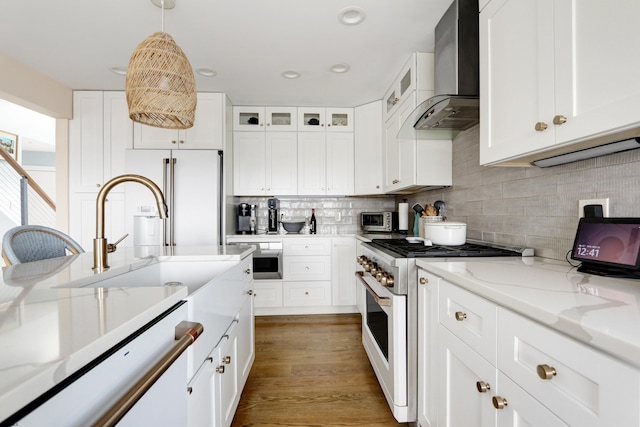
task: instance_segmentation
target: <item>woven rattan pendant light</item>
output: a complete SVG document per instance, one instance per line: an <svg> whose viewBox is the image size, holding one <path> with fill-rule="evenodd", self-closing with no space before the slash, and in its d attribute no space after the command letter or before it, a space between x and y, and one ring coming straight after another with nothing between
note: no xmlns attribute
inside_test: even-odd
<svg viewBox="0 0 640 427"><path fill-rule="evenodd" d="M162 11L162 31L154 33L139 44L134 51L130 59L126 75L126 95L129 111L129 116L133 121L160 128L177 129L186 129L193 126L197 99L195 80L192 68L186 56L170 35L164 32L164 16L165 0L160 0Z"/></svg>

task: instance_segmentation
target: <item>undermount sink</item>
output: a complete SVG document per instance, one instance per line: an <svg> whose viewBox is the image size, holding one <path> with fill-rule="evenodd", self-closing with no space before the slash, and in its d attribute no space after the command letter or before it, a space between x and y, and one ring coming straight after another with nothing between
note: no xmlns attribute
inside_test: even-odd
<svg viewBox="0 0 640 427"><path fill-rule="evenodd" d="M187 286L189 295L238 263L233 261L173 261L167 260L126 270L119 274L100 280L69 282L65 287L108 288L149 287L183 285Z"/></svg>

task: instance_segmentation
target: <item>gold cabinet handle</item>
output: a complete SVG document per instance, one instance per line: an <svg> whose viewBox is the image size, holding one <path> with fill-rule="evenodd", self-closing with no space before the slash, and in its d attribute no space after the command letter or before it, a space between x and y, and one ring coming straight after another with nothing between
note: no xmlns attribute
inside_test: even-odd
<svg viewBox="0 0 640 427"><path fill-rule="evenodd" d="M466 319L467 318L467 314L463 312L456 312L455 315L456 320L458 321L462 321Z"/></svg>
<svg viewBox="0 0 640 427"><path fill-rule="evenodd" d="M478 392L482 393L486 393L487 391L491 389L490 384L483 381L477 381L476 385Z"/></svg>
<svg viewBox="0 0 640 427"><path fill-rule="evenodd" d="M250 273L251 275L251 269L246 269L245 272L245 274L249 275Z"/></svg>
<svg viewBox="0 0 640 427"><path fill-rule="evenodd" d="M546 123L542 122L537 122L535 125L535 130L539 132L546 130L548 127L548 125Z"/></svg>
<svg viewBox="0 0 640 427"><path fill-rule="evenodd" d="M555 125L561 125L567 122L567 118L565 116L561 115L556 115L553 119L554 126Z"/></svg>
<svg viewBox="0 0 640 427"><path fill-rule="evenodd" d="M537 366L537 373L540 378L544 380L549 380L553 378L553 377L557 375L557 373L556 369L550 366L545 364L542 364Z"/></svg>
<svg viewBox="0 0 640 427"><path fill-rule="evenodd" d="M428 283L428 279L424 278L425 277L420 277L419 282L422 285L424 285Z"/></svg>
<svg viewBox="0 0 640 427"><path fill-rule="evenodd" d="M167 352L162 358L158 360L154 366L115 403L92 426L109 427L115 426L127 413L145 394L157 381L187 349L190 345L194 343L204 331L204 326L200 323L182 321L175 328L175 333L176 343Z"/></svg>
<svg viewBox="0 0 640 427"><path fill-rule="evenodd" d="M171 141L172 144L176 144L177 142L174 140Z"/></svg>
<svg viewBox="0 0 640 427"><path fill-rule="evenodd" d="M230 364L231 362L231 357L229 356L225 356L223 359L223 363L226 364Z"/></svg>
<svg viewBox="0 0 640 427"><path fill-rule="evenodd" d="M180 145L181 144L184 144L184 140L179 140Z"/></svg>
<svg viewBox="0 0 640 427"><path fill-rule="evenodd" d="M494 408L499 409L504 409L504 407L508 406L508 403L506 399L499 396L493 396L492 401Z"/></svg>
<svg viewBox="0 0 640 427"><path fill-rule="evenodd" d="M216 372L220 374L223 374L225 371L225 366L223 365L221 365L216 367Z"/></svg>

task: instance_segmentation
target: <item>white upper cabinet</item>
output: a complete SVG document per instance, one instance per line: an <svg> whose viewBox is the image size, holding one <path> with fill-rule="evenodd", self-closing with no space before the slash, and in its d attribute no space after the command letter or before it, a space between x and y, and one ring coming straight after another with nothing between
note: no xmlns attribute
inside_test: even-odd
<svg viewBox="0 0 640 427"><path fill-rule="evenodd" d="M233 129L236 131L256 131L260 132L269 131L297 131L297 107L277 107L243 106L238 106L233 108Z"/></svg>
<svg viewBox="0 0 640 427"><path fill-rule="evenodd" d="M385 121L398 111L401 105L414 91L418 91L418 104L434 95L434 85L433 64L434 58L432 53L414 52L403 66L395 81L388 90L383 99L383 116Z"/></svg>
<svg viewBox="0 0 640 427"><path fill-rule="evenodd" d="M412 193L424 188L450 186L452 182L452 145L450 140L422 140L397 138L398 133L404 122L419 104L433 95L433 54L416 52L412 54L383 101L384 133L383 146L384 160L384 192L391 194ZM392 94L397 94L395 103L387 102L392 98Z"/></svg>
<svg viewBox="0 0 640 427"><path fill-rule="evenodd" d="M331 132L352 132L354 129L353 108L332 108L310 107L298 107L298 131Z"/></svg>
<svg viewBox="0 0 640 427"><path fill-rule="evenodd" d="M225 95L221 93L198 93L197 104L195 115L194 126L188 129L182 130L163 129L137 123L134 124L134 149L224 149L224 125Z"/></svg>
<svg viewBox="0 0 640 427"><path fill-rule="evenodd" d="M527 164L531 161L635 136L640 128L640 82L636 71L640 66L640 56L629 53L640 51L640 34L635 28L640 16L640 1L618 1L615 7L598 0L571 2L559 0L491 0L480 13L480 53L481 89L480 164Z"/></svg>
<svg viewBox="0 0 640 427"><path fill-rule="evenodd" d="M384 170L382 161L383 155L382 135L383 131L382 118L382 101L377 101L361 106L355 108L355 152L354 193L357 195L367 195L382 194L384 191Z"/></svg>
<svg viewBox="0 0 640 427"><path fill-rule="evenodd" d="M240 196L273 195L297 195L297 133L285 132L260 133L256 132L234 132L234 195Z"/></svg>
<svg viewBox="0 0 640 427"><path fill-rule="evenodd" d="M298 136L298 195L353 195L354 183L354 142L353 133L349 132L330 133L324 134L316 132L300 132Z"/></svg>

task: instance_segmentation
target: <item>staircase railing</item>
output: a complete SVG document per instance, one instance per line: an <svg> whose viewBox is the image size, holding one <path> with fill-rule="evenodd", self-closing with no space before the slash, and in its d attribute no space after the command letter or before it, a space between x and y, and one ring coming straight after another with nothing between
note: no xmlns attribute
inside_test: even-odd
<svg viewBox="0 0 640 427"><path fill-rule="evenodd" d="M30 224L36 224L55 227L56 221L56 204L20 164L5 150L0 149L0 193L0 212L15 224L25 225Z"/></svg>

